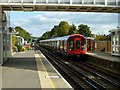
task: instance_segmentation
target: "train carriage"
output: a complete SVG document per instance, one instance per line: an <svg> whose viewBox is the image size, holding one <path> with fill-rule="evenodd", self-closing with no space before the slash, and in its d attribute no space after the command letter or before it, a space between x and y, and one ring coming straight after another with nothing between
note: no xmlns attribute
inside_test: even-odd
<svg viewBox="0 0 120 90"><path fill-rule="evenodd" d="M77 34L73 34L73 35L66 36L54 38L52 39L42 40L40 41L40 45L41 45L52 50L62 54L65 55L81 55L86 54L87 50L87 41L86 37L82 36L84 35Z"/></svg>

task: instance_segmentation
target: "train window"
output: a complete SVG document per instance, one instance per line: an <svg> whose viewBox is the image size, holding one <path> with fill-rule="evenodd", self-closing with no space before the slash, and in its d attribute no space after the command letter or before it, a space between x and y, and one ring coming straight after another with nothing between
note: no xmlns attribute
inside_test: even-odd
<svg viewBox="0 0 120 90"><path fill-rule="evenodd" d="M74 37L72 37L68 39L68 49L72 51L74 51Z"/></svg>
<svg viewBox="0 0 120 90"><path fill-rule="evenodd" d="M66 51L66 41L64 41L64 51Z"/></svg>
<svg viewBox="0 0 120 90"><path fill-rule="evenodd" d="M64 48L64 41L62 41L62 48Z"/></svg>
<svg viewBox="0 0 120 90"><path fill-rule="evenodd" d="M76 49L80 49L80 44L79 40L76 40Z"/></svg>
<svg viewBox="0 0 120 90"><path fill-rule="evenodd" d="M86 39L83 37L81 37L81 51L84 51L86 48Z"/></svg>
<svg viewBox="0 0 120 90"><path fill-rule="evenodd" d="M79 39L81 37L79 36L75 36L76 39Z"/></svg>

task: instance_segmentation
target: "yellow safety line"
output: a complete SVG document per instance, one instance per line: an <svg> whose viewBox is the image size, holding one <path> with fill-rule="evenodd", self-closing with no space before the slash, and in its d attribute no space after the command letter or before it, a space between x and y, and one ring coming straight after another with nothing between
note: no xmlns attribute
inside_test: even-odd
<svg viewBox="0 0 120 90"><path fill-rule="evenodd" d="M40 60L42 64L47 76L49 76L49 75L42 61ZM52 80L49 78L49 80L52 86L52 88L56 88Z"/></svg>
<svg viewBox="0 0 120 90"><path fill-rule="evenodd" d="M39 77L40 82L41 81L40 74L40 69L39 71L40 66L37 59L39 57L37 56L39 55L35 54L37 66L38 73ZM41 87L41 84L40 85Z"/></svg>
<svg viewBox="0 0 120 90"><path fill-rule="evenodd" d="M47 76L49 76L49 75L42 61L40 60L41 63L45 71ZM56 88L52 80L49 78L49 80L52 86L52 88ZM37 68L39 68L39 65L37 64ZM40 58L40 55L38 54L39 56L38 57ZM39 77L40 77L40 74L39 74ZM38 63L38 62L37 62ZM39 69L38 70L39 70ZM40 72L39 72L40 73Z"/></svg>

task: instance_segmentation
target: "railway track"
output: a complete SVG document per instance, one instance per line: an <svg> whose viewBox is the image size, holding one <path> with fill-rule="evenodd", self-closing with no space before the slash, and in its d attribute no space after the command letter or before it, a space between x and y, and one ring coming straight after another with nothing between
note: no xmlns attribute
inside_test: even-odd
<svg viewBox="0 0 120 90"><path fill-rule="evenodd" d="M86 73L89 77L93 78L96 81L102 84L104 84L107 88L111 88L112 89L117 87L117 88L120 88L120 86L119 83L116 82L107 77L109 77L104 75L103 74L101 75L101 74L99 74L98 72L94 71L94 70L90 69L90 67L89 68L87 64L83 64L83 63L80 64L80 63L79 64L72 62L73 65L74 65L80 69L84 70L85 72L88 72ZM95 67L94 67L95 68ZM88 74L87 73L88 73ZM109 76L110 77L110 76Z"/></svg>
<svg viewBox="0 0 120 90"><path fill-rule="evenodd" d="M97 67L95 69L95 66L93 64L85 62L80 62L78 63L82 66L83 64L85 68L86 67L91 70L94 70L92 71L101 75L111 79L112 81L117 82L120 86L120 76L113 74L104 70Z"/></svg>
<svg viewBox="0 0 120 90"><path fill-rule="evenodd" d="M113 88L115 89L120 88L120 85L117 83L97 73L91 70L87 69L88 67L88 66L84 64L80 64L79 62L79 64L71 61L72 62L66 62L60 58L55 56L55 55L49 52L47 51L49 50L44 49L41 47L40 49L45 56L52 62L55 66L56 67L60 70L66 74L67 78L68 78L69 75L69 82L74 85L71 85L75 88L86 89L96 89L94 90L98 89L96 90L103 89L113 89Z"/></svg>

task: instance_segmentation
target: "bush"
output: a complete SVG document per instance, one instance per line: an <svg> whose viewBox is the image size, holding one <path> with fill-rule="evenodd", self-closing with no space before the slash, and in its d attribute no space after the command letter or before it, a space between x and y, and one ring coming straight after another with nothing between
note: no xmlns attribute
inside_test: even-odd
<svg viewBox="0 0 120 90"><path fill-rule="evenodd" d="M22 51L25 51L25 49L26 48L22 47Z"/></svg>
<svg viewBox="0 0 120 90"><path fill-rule="evenodd" d="M21 52L22 50L22 46L16 44L15 46L18 48L18 52Z"/></svg>
<svg viewBox="0 0 120 90"><path fill-rule="evenodd" d="M16 39L15 35L12 35L12 47L14 48L16 40Z"/></svg>
<svg viewBox="0 0 120 90"><path fill-rule="evenodd" d="M18 52L18 49L15 45L13 48L13 52Z"/></svg>

